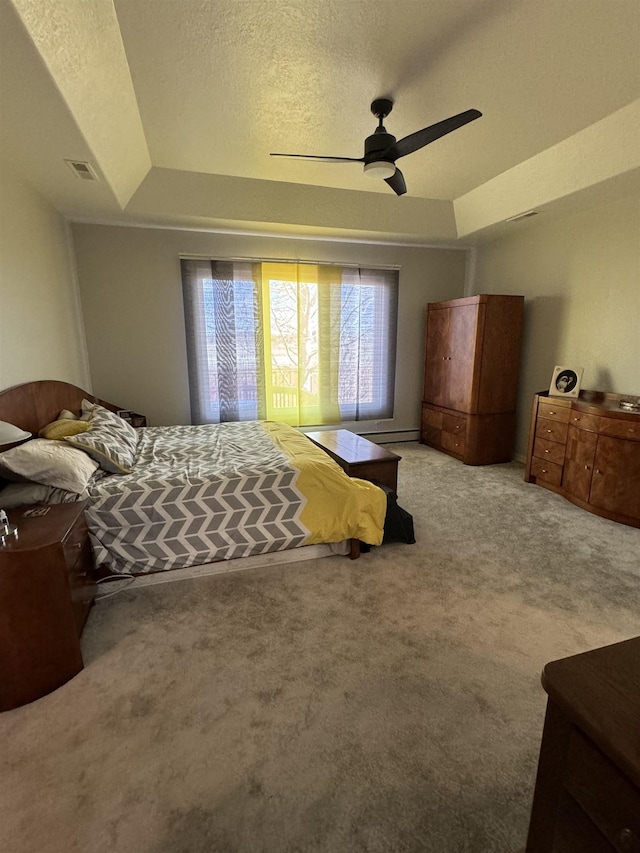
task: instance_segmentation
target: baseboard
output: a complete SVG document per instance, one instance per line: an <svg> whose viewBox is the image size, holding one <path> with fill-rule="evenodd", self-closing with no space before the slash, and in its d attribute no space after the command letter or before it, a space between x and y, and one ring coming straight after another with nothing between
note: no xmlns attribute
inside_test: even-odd
<svg viewBox="0 0 640 853"><path fill-rule="evenodd" d="M419 440L420 436L420 431L416 429L414 430L403 430L379 432L373 432L359 433L363 437L375 443L381 444L390 443L411 442Z"/></svg>

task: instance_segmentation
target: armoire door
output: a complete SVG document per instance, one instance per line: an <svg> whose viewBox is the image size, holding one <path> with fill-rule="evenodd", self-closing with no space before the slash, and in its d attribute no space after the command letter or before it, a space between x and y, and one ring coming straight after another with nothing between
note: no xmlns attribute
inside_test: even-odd
<svg viewBox="0 0 640 853"><path fill-rule="evenodd" d="M426 344L424 389L423 400L434 405L445 406L446 395L447 355L449 348L448 337L449 331L449 309L443 308L427 311L426 322Z"/></svg>
<svg viewBox="0 0 640 853"><path fill-rule="evenodd" d="M449 350L447 356L446 397L448 402L441 404L456 411L471 412L474 386L474 372L476 364L476 347L479 321L485 306L462 305L449 309L448 336Z"/></svg>
<svg viewBox="0 0 640 853"><path fill-rule="evenodd" d="M435 405L466 412L471 410L478 317L478 308L475 304L450 308L431 309L427 313L426 346L424 401Z"/></svg>

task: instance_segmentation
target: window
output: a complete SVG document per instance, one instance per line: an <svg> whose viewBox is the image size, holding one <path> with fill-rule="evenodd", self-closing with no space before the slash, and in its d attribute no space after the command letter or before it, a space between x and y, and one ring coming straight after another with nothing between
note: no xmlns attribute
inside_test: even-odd
<svg viewBox="0 0 640 853"><path fill-rule="evenodd" d="M353 268L305 263L190 260L182 260L182 273L192 414L193 423L264 419L284 421L297 427L391 417L393 412L398 282L398 271Z"/></svg>

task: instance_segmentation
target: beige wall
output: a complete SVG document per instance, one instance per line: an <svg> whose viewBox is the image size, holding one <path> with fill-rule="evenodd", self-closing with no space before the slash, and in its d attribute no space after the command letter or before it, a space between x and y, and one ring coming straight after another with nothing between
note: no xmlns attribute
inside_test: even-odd
<svg viewBox="0 0 640 853"><path fill-rule="evenodd" d="M583 388L640 395L640 202L635 195L572 215L545 222L543 213L522 231L477 250L474 293L510 292L525 294L525 335L521 373L516 452L520 457L526 453L532 395L539 390L548 389L554 366L562 364L584 367Z"/></svg>
<svg viewBox="0 0 640 853"><path fill-rule="evenodd" d="M67 230L61 215L0 164L0 389L33 379L58 378L83 386L107 399L146 412L154 424L187 423L190 419L179 261L179 254L231 257L295 258L401 266L396 401L394 421L357 425L363 431L411 430L418 428L423 356L423 310L426 303L464 294L465 255L463 251L383 246L349 243L78 224L72 226L85 326L78 316L73 260L68 249ZM520 382L517 453L523 457L527 442L531 397L536 390L547 389L554 365L564 363L585 367L583 387L640 395L640 205L636 196L561 218L533 220L513 235L478 249L473 280L466 285L469 293L513 292L525 294L525 335ZM84 330L88 340L88 361L84 350Z"/></svg>
<svg viewBox="0 0 640 853"><path fill-rule="evenodd" d="M80 310L68 229L62 217L33 190L0 161L0 390L27 381L46 378L64 380L91 390Z"/></svg>
<svg viewBox="0 0 640 853"><path fill-rule="evenodd" d="M385 246L168 230L74 224L73 233L94 392L104 399L146 413L153 425L190 422L183 310L179 258L180 254L219 257L279 258L401 266L399 309L395 415L393 421L358 423L358 431L417 430L419 423L423 365L423 320L425 303L463 295L466 255L463 251Z"/></svg>

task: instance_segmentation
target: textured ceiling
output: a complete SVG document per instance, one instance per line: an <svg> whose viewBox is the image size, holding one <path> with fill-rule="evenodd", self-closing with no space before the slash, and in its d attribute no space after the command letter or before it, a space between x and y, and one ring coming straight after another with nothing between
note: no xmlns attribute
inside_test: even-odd
<svg viewBox="0 0 640 853"><path fill-rule="evenodd" d="M333 208L338 229L408 239L456 239L454 204L473 205L470 230L478 230L510 212L495 196L506 198L512 185L522 196L511 200L512 213L526 208L531 189L549 177L535 172L574 159L565 195L632 169L634 133L640 89L640 4L635 0L320 0L61 0L0 0L0 110L0 143L3 156L19 168L68 216L210 226L233 220L234 226L330 228ZM316 163L269 157L273 151L361 157L364 138L376 129L369 103L382 95L396 102L384 125L398 138L471 107L481 110L483 117L399 161L409 192L399 200L382 181L364 177L361 164ZM82 186L62 164L62 157L90 159L103 179L102 187ZM619 153L613 114L625 117L618 125L633 137ZM491 186L493 212L482 219L482 189ZM590 139L602 144L592 155Z"/></svg>
<svg viewBox="0 0 640 853"><path fill-rule="evenodd" d="M390 193L387 187L364 176L360 164L319 164L269 158L272 151L361 157L364 138L377 127L369 106L374 97L391 96L396 103L385 127L398 138L468 108L480 109L484 117L400 161L411 196L452 200L622 107L637 97L640 89L638 2L622 0L535 0L409 0L295 0L196 2L116 0L116 9L153 165L177 169Z"/></svg>

